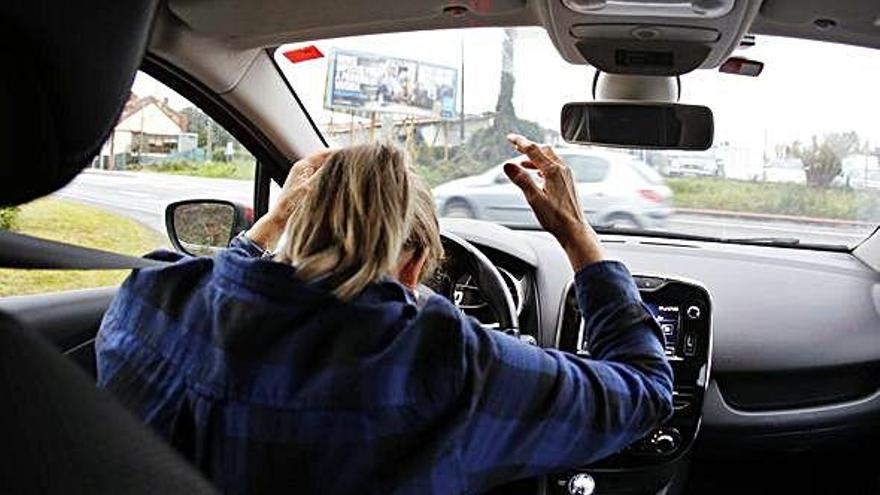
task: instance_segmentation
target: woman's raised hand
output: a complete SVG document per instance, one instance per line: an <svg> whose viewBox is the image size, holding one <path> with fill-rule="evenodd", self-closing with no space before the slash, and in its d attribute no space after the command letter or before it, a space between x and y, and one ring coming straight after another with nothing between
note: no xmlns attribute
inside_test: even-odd
<svg viewBox="0 0 880 495"><path fill-rule="evenodd" d="M504 165L505 174L523 191L525 198L533 210L540 224L558 240L566 252L573 267L576 271L585 266L604 259L605 254L597 235L584 219L583 211L580 204L572 172L549 146L537 144L518 134L509 134L507 137L516 150L526 155L528 159L520 164L508 163ZM536 170L544 180L543 187L537 185L523 167Z"/></svg>

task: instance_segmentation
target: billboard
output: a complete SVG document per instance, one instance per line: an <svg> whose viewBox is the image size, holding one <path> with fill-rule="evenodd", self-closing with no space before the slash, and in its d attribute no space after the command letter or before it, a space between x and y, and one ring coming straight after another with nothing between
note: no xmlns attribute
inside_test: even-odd
<svg viewBox="0 0 880 495"><path fill-rule="evenodd" d="M325 108L336 110L397 113L418 116L451 118L455 116L458 82L458 70L450 67L410 60L352 51L334 51L330 56L325 94Z"/></svg>

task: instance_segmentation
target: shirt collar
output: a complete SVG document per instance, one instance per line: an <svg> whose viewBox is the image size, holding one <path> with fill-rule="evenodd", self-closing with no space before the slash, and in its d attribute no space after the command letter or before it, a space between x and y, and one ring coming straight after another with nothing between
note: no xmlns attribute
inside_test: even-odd
<svg viewBox="0 0 880 495"><path fill-rule="evenodd" d="M330 288L320 281L303 281L296 276L296 267L264 258L249 257L231 250L224 250L216 256L214 272L224 283L236 285L255 293L282 300L327 300L335 298ZM353 300L361 304L379 304L389 302L399 302L416 306L416 299L412 291L389 276L384 276L368 286Z"/></svg>

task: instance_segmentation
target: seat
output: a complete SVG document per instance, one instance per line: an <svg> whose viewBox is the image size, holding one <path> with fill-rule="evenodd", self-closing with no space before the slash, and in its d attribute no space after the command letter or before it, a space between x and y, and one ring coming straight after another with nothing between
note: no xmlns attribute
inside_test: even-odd
<svg viewBox="0 0 880 495"><path fill-rule="evenodd" d="M69 182L96 154L117 120L144 52L158 0L106 0L55 2L48 0L10 0L0 15L0 49L5 64L0 86L0 205L19 204L49 193ZM214 493L212 486L176 452L105 393L97 389L87 375L46 342L24 328L13 316L0 314L0 493Z"/></svg>

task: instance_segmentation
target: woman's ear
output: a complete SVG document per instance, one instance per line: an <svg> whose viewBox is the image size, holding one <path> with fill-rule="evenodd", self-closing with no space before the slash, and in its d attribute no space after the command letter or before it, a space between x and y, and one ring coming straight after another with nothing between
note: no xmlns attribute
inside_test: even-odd
<svg viewBox="0 0 880 495"><path fill-rule="evenodd" d="M427 260L427 252L423 251L417 255L411 251L405 251L402 255L398 268L397 278L399 282L413 290L417 287L421 279L421 274Z"/></svg>

